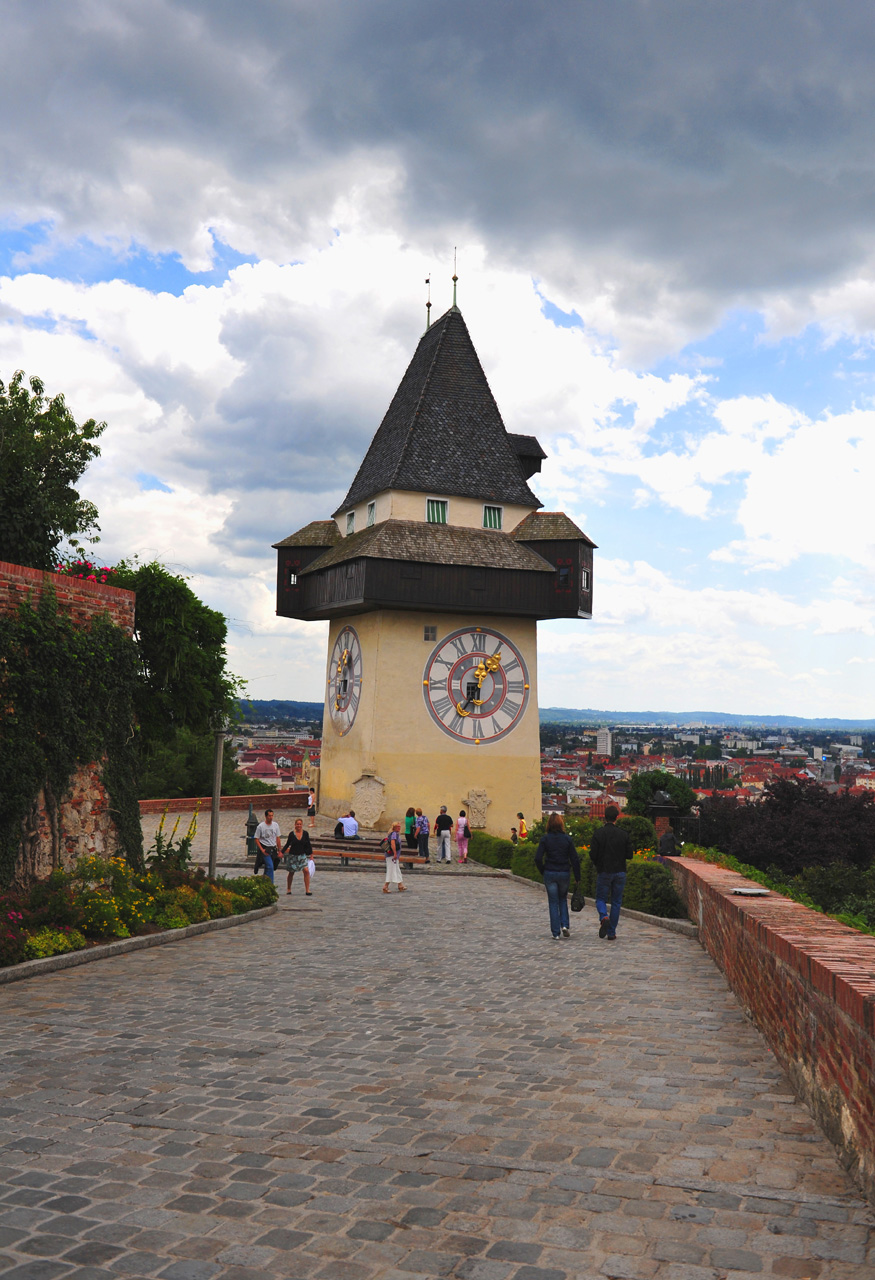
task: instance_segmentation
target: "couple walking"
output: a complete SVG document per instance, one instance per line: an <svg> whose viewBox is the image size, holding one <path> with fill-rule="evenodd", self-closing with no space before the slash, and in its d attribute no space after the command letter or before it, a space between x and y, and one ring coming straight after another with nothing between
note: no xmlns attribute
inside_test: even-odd
<svg viewBox="0 0 875 1280"><path fill-rule="evenodd" d="M597 871L596 907L599 918L599 938L615 941L626 878L626 863L634 856L629 833L615 825L620 811L612 805L605 809L605 825L594 833L589 856ZM570 924L567 898L572 872L576 883L580 880L580 860L572 839L565 833L563 817L554 813L549 817L546 835L541 839L535 857L536 866L541 873L547 890L552 940L570 937Z"/></svg>
<svg viewBox="0 0 875 1280"><path fill-rule="evenodd" d="M447 805L442 805L434 826L434 833L438 841L438 863L444 862L451 863L451 841L454 825L458 850L458 858L460 865L468 861L468 841L470 837L470 831L465 810L460 811L459 818L454 822L447 812ZM429 839L430 831L430 821L420 808L410 807L407 812L405 820L405 839L409 848L417 848L420 856L430 861Z"/></svg>

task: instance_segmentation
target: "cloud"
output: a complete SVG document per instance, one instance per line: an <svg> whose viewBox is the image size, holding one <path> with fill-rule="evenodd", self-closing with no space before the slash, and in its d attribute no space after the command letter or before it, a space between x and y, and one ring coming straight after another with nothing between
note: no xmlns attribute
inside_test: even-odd
<svg viewBox="0 0 875 1280"><path fill-rule="evenodd" d="M45 0L8 6L0 55L0 110L9 123L0 148L5 214L12 224L45 222L54 241L86 236L121 253L133 244L181 256L194 271L210 265L214 233L238 251L280 263L306 256L357 219L389 227L421 248L488 242L494 261L535 272L551 298L599 332L616 334L624 352L643 361L713 329L725 307L743 304L778 309L792 291L794 324L817 316L828 292L868 271L875 253L870 213L875 187L870 141L875 91L871 71L875 33L864 8L775 0L766 8L753 0L699 9L683 0L524 4L520 0L412 6L399 0L305 0L290 6L255 0L241 6L204 0Z"/></svg>

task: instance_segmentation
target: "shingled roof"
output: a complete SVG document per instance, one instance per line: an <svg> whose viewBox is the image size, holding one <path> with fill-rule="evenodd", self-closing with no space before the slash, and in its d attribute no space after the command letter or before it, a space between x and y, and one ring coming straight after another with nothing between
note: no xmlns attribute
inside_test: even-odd
<svg viewBox="0 0 875 1280"><path fill-rule="evenodd" d="M333 520L314 521L277 543L272 545L275 549L288 546L312 546L331 547L341 540L341 535L336 522Z"/></svg>
<svg viewBox="0 0 875 1280"><path fill-rule="evenodd" d="M513 503L536 508L542 505L529 487L512 438L507 432L460 311L454 306L434 323L422 337L411 362L349 490L335 516L389 488L468 497L496 503Z"/></svg>
<svg viewBox="0 0 875 1280"><path fill-rule="evenodd" d="M520 542L580 540L593 547L597 546L565 513L538 511L527 515L513 530L510 536Z"/></svg>
<svg viewBox="0 0 875 1280"><path fill-rule="evenodd" d="M516 542L507 534L497 531L402 520L388 520L344 538L301 571L302 575L317 572L337 564L363 557L451 565L458 565L532 571L555 572L554 567L534 551Z"/></svg>

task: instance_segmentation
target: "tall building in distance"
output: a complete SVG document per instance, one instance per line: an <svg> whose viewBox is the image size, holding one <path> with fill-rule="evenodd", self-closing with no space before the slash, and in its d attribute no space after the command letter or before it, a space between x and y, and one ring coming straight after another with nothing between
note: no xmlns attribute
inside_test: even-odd
<svg viewBox="0 0 875 1280"><path fill-rule="evenodd" d="M278 553L277 614L291 618L329 621L319 811L334 816L352 806L366 827L384 826L414 804L433 817L439 805L468 812L471 826L506 834L521 809L529 819L541 815L536 626L538 619L592 616L594 542L563 512L545 512L529 484L546 455L535 437L507 432L460 311L455 305L427 329L341 505L330 520L315 521L275 545Z"/></svg>
<svg viewBox="0 0 875 1280"><path fill-rule="evenodd" d="M613 735L611 731L606 729L602 729L597 731L596 746L597 754L605 755L609 756L612 755L613 745Z"/></svg>

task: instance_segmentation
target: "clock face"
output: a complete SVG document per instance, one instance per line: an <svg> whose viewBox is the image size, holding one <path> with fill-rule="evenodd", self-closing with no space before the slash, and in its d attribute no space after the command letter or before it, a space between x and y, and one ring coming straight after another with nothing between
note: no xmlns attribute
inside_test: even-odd
<svg viewBox="0 0 875 1280"><path fill-rule="evenodd" d="M362 679L362 651L358 635L352 626L344 625L337 638L329 658L327 699L331 723L341 736L347 733L354 723L360 702Z"/></svg>
<svg viewBox="0 0 875 1280"><path fill-rule="evenodd" d="M529 675L522 654L506 637L495 631L471 626L452 632L437 644L427 661L423 675L423 692L427 708L434 722L453 739L475 745L496 741L512 731L522 721L529 699Z"/></svg>

